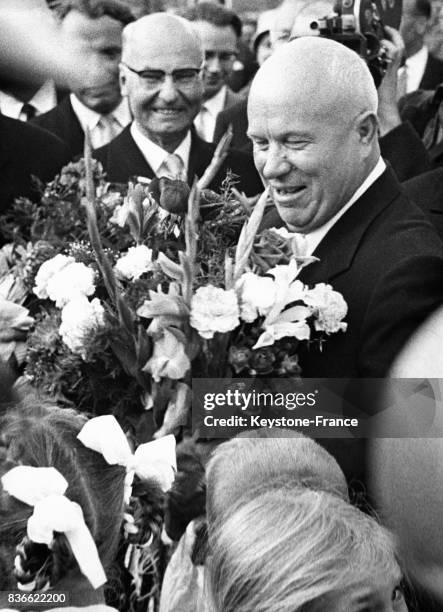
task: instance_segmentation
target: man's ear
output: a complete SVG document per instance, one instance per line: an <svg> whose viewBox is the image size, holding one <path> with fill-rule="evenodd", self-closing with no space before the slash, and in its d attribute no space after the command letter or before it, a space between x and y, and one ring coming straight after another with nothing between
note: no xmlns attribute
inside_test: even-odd
<svg viewBox="0 0 443 612"><path fill-rule="evenodd" d="M373 140L378 138L378 120L375 114L370 111L366 111L359 116L356 120L356 128L358 132L360 140L362 144L370 144Z"/></svg>

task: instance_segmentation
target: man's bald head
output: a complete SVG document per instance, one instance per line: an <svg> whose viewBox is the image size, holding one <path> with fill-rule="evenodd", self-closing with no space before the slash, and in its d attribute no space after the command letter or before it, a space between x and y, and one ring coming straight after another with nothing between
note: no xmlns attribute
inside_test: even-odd
<svg viewBox="0 0 443 612"><path fill-rule="evenodd" d="M322 114L326 113L331 115L338 110L344 120L364 111L377 112L378 98L373 79L365 62L353 51L341 44L324 38L302 37L282 46L259 70L252 84L249 98L251 110L256 103L273 103L277 91L283 96L293 101L295 97L307 102L315 112Z"/></svg>
<svg viewBox="0 0 443 612"><path fill-rule="evenodd" d="M192 26L188 21L180 17L166 13L155 13L141 18L125 27L123 31L123 46L122 61L129 64L134 58L146 54L151 57L153 53L160 55L167 51L179 52L189 59L192 65L201 65L203 61L203 52L199 38Z"/></svg>
<svg viewBox="0 0 443 612"><path fill-rule="evenodd" d="M336 42L324 38L302 37L280 47L260 68L251 86L248 104L249 134L253 142L255 163L265 183L269 184L279 213L286 222L297 231L308 233L322 225L338 213L368 176L379 158L379 149L377 133L377 92L368 68L355 52Z"/></svg>
<svg viewBox="0 0 443 612"><path fill-rule="evenodd" d="M120 83L123 95L127 97L136 126L143 134L171 154L187 135L194 119L200 110L203 91L201 73L203 54L199 38L190 22L182 18L164 13L154 13L140 19L126 27L123 34L123 50L120 68Z"/></svg>

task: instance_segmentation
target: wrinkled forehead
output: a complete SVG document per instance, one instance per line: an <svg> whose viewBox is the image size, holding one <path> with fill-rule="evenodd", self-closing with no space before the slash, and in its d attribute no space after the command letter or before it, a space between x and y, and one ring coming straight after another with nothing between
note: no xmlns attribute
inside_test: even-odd
<svg viewBox="0 0 443 612"><path fill-rule="evenodd" d="M250 124L256 121L281 116L290 121L297 117L306 117L330 114L330 100L325 96L321 96L316 88L308 85L303 77L295 78L285 82L284 76L274 72L274 74L258 75L252 85L248 100L248 118Z"/></svg>

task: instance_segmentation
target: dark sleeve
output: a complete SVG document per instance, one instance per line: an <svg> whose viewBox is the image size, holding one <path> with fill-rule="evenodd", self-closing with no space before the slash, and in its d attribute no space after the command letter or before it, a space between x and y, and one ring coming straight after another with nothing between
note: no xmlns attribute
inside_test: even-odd
<svg viewBox="0 0 443 612"><path fill-rule="evenodd" d="M42 158L38 159L38 153L36 153L36 162L34 174L43 181L46 182L51 181L71 159L71 154L66 144L54 135L47 133L47 143L43 150L44 152L44 157L40 151Z"/></svg>
<svg viewBox="0 0 443 612"><path fill-rule="evenodd" d="M382 156L389 161L397 176L400 182L405 181L430 169L430 161L428 153L421 139L415 130L409 122L404 122L379 139L380 147Z"/></svg>
<svg viewBox="0 0 443 612"><path fill-rule="evenodd" d="M427 124L432 117L436 110L434 102L434 92L422 90L418 90L403 97L399 102L399 109L401 118L403 122L409 121L420 137L422 137Z"/></svg>
<svg viewBox="0 0 443 612"><path fill-rule="evenodd" d="M443 303L443 260L442 247L437 235L429 227L429 233L421 235L421 240L427 247L426 252L421 247L421 252L417 249L416 253L408 255L401 259L378 281L367 308L361 331L358 359L358 370L366 377L385 377L397 355L416 329L439 306Z"/></svg>
<svg viewBox="0 0 443 612"><path fill-rule="evenodd" d="M419 208L421 208L436 229L441 239L443 239L443 168L436 169L411 179L403 183L403 188L410 200L414 202Z"/></svg>

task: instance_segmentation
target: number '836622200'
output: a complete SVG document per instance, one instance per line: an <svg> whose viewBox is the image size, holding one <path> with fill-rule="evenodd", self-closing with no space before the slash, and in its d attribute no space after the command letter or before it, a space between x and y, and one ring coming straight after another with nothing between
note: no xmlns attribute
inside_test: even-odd
<svg viewBox="0 0 443 612"><path fill-rule="evenodd" d="M22 591L0 591L0 609L6 604L17 609L22 609L26 606L27 608L31 604L36 607L40 605L55 604L64 604L69 603L68 593L51 591L47 592L32 592L26 593Z"/></svg>

